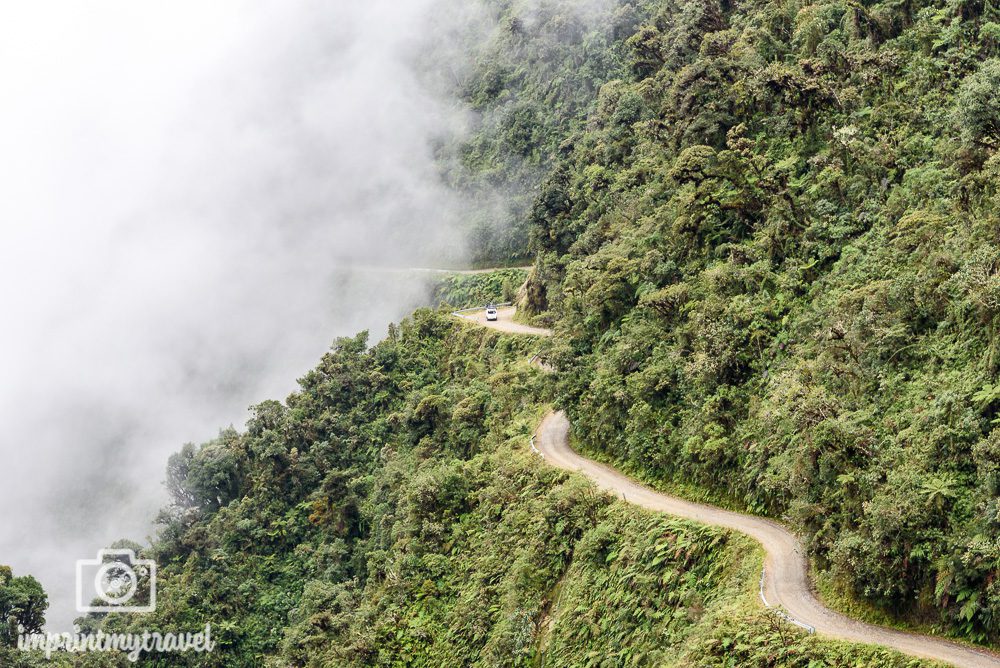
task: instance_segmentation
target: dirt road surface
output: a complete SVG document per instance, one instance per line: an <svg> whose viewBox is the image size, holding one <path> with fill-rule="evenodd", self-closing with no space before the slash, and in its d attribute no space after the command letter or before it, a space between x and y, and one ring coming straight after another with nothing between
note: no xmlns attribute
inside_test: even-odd
<svg viewBox="0 0 1000 668"><path fill-rule="evenodd" d="M513 317L516 311L516 307L503 307L498 310L498 321L486 321L485 309L468 310L456 313L457 316L489 328L509 333L542 336L551 336L551 330L529 326L514 321Z"/></svg>

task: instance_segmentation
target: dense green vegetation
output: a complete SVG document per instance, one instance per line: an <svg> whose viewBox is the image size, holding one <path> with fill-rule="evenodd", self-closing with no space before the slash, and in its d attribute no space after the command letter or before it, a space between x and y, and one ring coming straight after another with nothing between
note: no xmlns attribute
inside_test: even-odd
<svg viewBox="0 0 1000 668"><path fill-rule="evenodd" d="M557 327L561 397L587 445L652 477L702 485L760 512L787 517L804 532L816 563L874 605L979 641L1000 638L1000 451L998 369L998 206L1000 202L998 13L990 3L961 0L929 3L760 0L748 3L664 1L627 42L629 75L603 85L588 123L570 136L535 205L533 245L539 256L525 304Z"/></svg>
<svg viewBox="0 0 1000 668"><path fill-rule="evenodd" d="M596 492L579 478L545 468L525 449L528 436L548 403L565 406L585 447L651 479L689 486L760 513L785 518L803 533L827 591L847 592L856 605L983 643L1000 641L1000 244L1000 106L1000 14L986 2L642 0L494 2L499 28L461 92L482 123L445 171L456 186L504 200L476 224L479 259L523 257L527 242L537 259L521 301L525 311L556 329L545 355L559 370L550 378L525 362L541 343L466 326L442 313L421 309L372 347L364 335L340 341L287 401L260 403L244 431L226 430L207 445L186 447L169 462L168 483L174 502L161 516L162 534L149 553L161 564L161 602L155 615L87 620L105 629L217 625L218 653L186 665L251 666L921 666L891 653L806 637L760 609L753 588L760 557L745 538L637 511ZM461 307L506 296L522 282L509 272L447 279L434 300ZM0 608L25 588L0 574Z"/></svg>
<svg viewBox="0 0 1000 668"><path fill-rule="evenodd" d="M149 554L160 563L160 601L155 614L88 619L85 627L137 632L148 628L197 629L207 620L214 622L219 646L213 655L144 659L145 666L623 666L852 666L863 657L871 667L925 666L889 652L824 643L788 627L760 609L756 588L761 555L746 538L639 510L596 491L588 482L543 464L528 448L528 439L551 397L552 377L527 362L539 342L529 337L511 337L461 322L446 313L423 310L390 331L388 338L369 348L365 335L339 341L286 401L257 405L245 431L227 430L209 444L187 447L171 459L167 480L175 502L162 516L163 535Z"/></svg>
<svg viewBox="0 0 1000 668"><path fill-rule="evenodd" d="M445 304L458 309L482 306L492 303L504 303L513 302L520 288L526 280L527 272L522 269L512 268L487 273L473 274L451 274L442 279L433 287L432 304Z"/></svg>
<svg viewBox="0 0 1000 668"><path fill-rule="evenodd" d="M14 577L12 570L6 566L0 566L0 665L14 667L36 665L35 657L25 656L14 650L20 633L37 633L43 626L45 612L48 607L48 599L39 582L31 576Z"/></svg>
<svg viewBox="0 0 1000 668"><path fill-rule="evenodd" d="M20 628L29 633L39 630L44 623L44 614L48 607L47 596L36 579L30 576L15 577L10 567L0 566L0 646L9 646L14 645Z"/></svg>

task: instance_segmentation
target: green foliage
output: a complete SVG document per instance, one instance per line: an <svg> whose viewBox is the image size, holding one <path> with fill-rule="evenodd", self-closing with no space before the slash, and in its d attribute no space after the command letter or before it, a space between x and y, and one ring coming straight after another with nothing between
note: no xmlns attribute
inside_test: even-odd
<svg viewBox="0 0 1000 668"><path fill-rule="evenodd" d="M516 299L518 291L528 277L525 269L513 268L475 274L452 274L441 280L434 288L432 302L436 304L446 304L456 308L470 308L491 304L512 302Z"/></svg>
<svg viewBox="0 0 1000 668"><path fill-rule="evenodd" d="M238 439L236 432L230 431L222 434L218 440L197 449L193 444L186 445L181 451L170 458L167 469L167 485L177 508L193 508L216 509L235 499L240 487L240 473L230 443Z"/></svg>
<svg viewBox="0 0 1000 668"><path fill-rule="evenodd" d="M963 134L975 143L994 147L1000 139L1000 111L996 103L997 95L1000 90L1000 60L992 59L983 63L977 72L970 76L963 82L957 98L957 109L962 128Z"/></svg>
<svg viewBox="0 0 1000 668"><path fill-rule="evenodd" d="M6 566L0 566L0 647L14 647L19 633L35 633L41 630L44 624L44 616L48 606L47 596L38 581L30 576L14 577L11 569Z"/></svg>
<svg viewBox="0 0 1000 668"><path fill-rule="evenodd" d="M692 668L719 668L731 666L751 666L757 668L831 668L837 666L871 666L899 668L917 668L928 664L920 660L903 657L881 648L818 640L815 636L790 632L775 615L758 614L739 622L724 619L708 633L699 635L689 650L691 659L679 665Z"/></svg>
<svg viewBox="0 0 1000 668"><path fill-rule="evenodd" d="M645 11L645 3L634 0L582 3L572 0L488 0L487 5L496 13L498 28L482 46L473 72L460 92L479 119L470 138L443 153L448 179L478 203L469 217L470 239L475 261L485 263L526 257L532 201L539 180L550 168L570 128L581 126L598 90L608 81L625 74L627 66L625 39L633 33Z"/></svg>
<svg viewBox="0 0 1000 668"><path fill-rule="evenodd" d="M788 517L804 534L815 563L851 585L854 595L891 614L935 624L938 630L989 643L1000 639L1000 538L992 457L996 443L1000 258L997 254L998 168L996 10L989 5L896 3L696 3L654 2L630 38L630 74L604 85L585 126L573 129L535 202L532 244L540 259L526 289L536 316L554 324L553 357L561 370L560 395L585 446L632 470L676 485L699 485L716 497L739 500L750 510Z"/></svg>
<svg viewBox="0 0 1000 668"><path fill-rule="evenodd" d="M540 371L527 365L533 342L467 326L443 312L419 311L371 348L365 334L337 341L318 367L300 379L301 389L283 403L265 402L254 408L245 431L228 430L202 447L187 446L169 462L167 482L175 503L161 515L162 531L152 553L160 565L158 606L155 614L104 619L104 631L156 627L193 630L212 620L219 632L219 651L211 656L191 657L192 665L259 666L266 656L278 665L304 665L335 650L348 652L341 659L363 663L372 651L391 652L388 636L372 644L373 619L365 619L366 609L390 593L408 606L414 590L396 590L398 576L422 586L441 566L429 556L467 532L472 513L501 458L491 452L513 434L523 443L530 421L517 421L531 397L545 397ZM499 506L493 503L488 517L495 523ZM535 481L531 496L543 489ZM503 559L492 568L507 567Z"/></svg>
<svg viewBox="0 0 1000 668"><path fill-rule="evenodd" d="M469 142L442 152L450 182L472 194L512 193L470 222L479 259L523 257L528 235L536 259L523 300L557 335L547 346L559 389L524 361L539 343L464 326L442 313L420 310L372 347L364 334L339 341L288 400L257 405L245 431L227 431L201 448L187 446L169 462L168 485L174 498L153 551L162 564L161 605L152 621L167 627L218 623L220 651L197 666L430 666L443 665L918 666L891 653L808 638L761 611L748 585L759 573L759 561L744 539L635 511L596 493L579 479L541 467L523 448L544 404L554 399L569 411L583 445L646 477L689 486L794 523L818 568L880 614L931 623L937 631L987 643L1000 639L1000 251L1000 155L997 151L998 19L989 3L717 1L498 2L499 31L489 39L463 92L480 122ZM435 298L456 306L504 298L516 281L498 274L447 279ZM129 628L136 619L103 620L106 628Z"/></svg>
<svg viewBox="0 0 1000 668"><path fill-rule="evenodd" d="M161 516L162 532L151 553L160 564L157 611L147 615L82 619L85 629L140 632L148 628L197 630L210 620L218 647L209 655L142 658L143 666L528 666L709 665L707 656L731 656L703 639L726 633L742 634L762 654L776 647L773 628L761 626L755 583L760 571L760 555L748 538L643 511L598 492L588 481L542 464L526 445L551 395L551 377L527 362L538 342L465 324L443 312L421 310L372 347L364 335L339 341L284 403L265 402L256 407L245 431L229 430L201 447L186 446L170 463L169 478L175 504ZM823 643L809 643L811 655L831 666L849 666L846 652ZM894 654L873 652L871 666L901 666ZM117 666L115 656L87 665L71 657L57 657L68 665ZM784 642L805 643L799 633L785 628Z"/></svg>
<svg viewBox="0 0 1000 668"><path fill-rule="evenodd" d="M583 535L577 547L574 562L564 579L550 614L551 628L543 638L545 666L662 665L672 658L722 590L734 555L725 532L623 508L618 512Z"/></svg>

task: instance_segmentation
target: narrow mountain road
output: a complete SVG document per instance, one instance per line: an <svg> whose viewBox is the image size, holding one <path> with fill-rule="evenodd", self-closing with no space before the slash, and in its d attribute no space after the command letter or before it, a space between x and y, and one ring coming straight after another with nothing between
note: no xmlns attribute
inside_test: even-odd
<svg viewBox="0 0 1000 668"><path fill-rule="evenodd" d="M341 268L358 271L377 273L404 274L425 274L448 275L478 275L513 269L527 271L531 269L533 265L521 266L480 268L476 269L456 269L425 267L398 267L371 265L345 265Z"/></svg>
<svg viewBox="0 0 1000 668"><path fill-rule="evenodd" d="M778 606L792 623L811 628L823 636L862 643L886 646L912 656L945 662L960 668L1000 668L1000 655L934 637L903 632L859 622L827 608L816 597L810 584L808 563L802 545L796 536L779 523L767 519L688 501L658 492L640 484L607 465L582 457L571 449L569 436L570 424L563 411L548 414L538 427L532 442L537 452L550 464L563 469L582 473L604 490L645 508L744 533L758 541L766 552L761 598L767 607ZM551 330L526 326L513 321L515 308L501 309L498 321L486 321L484 311L455 314L481 325L509 333L550 336Z"/></svg>
<svg viewBox="0 0 1000 668"><path fill-rule="evenodd" d="M472 269L452 269L430 268L413 268L407 271L426 273L465 275L477 275L509 270L518 270L527 271L532 269L532 265L522 266L499 267Z"/></svg>
<svg viewBox="0 0 1000 668"><path fill-rule="evenodd" d="M548 463L567 470L582 472L602 489L645 508L744 533L761 543L766 552L765 573L762 593L768 606L780 606L792 620L814 627L817 633L830 637L862 643L883 645L913 656L941 661L963 668L979 668L1000 667L1000 656L937 638L902 632L858 622L825 607L814 595L808 577L808 564L800 542L790 531L773 521L692 502L660 493L636 482L610 467L578 455L569 446L569 421L562 411L549 414L538 427L534 443L537 450Z"/></svg>

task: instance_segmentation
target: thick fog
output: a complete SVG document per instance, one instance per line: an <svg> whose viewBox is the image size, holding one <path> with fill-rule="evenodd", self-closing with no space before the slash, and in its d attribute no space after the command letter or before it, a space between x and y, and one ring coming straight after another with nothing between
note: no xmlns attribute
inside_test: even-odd
<svg viewBox="0 0 1000 668"><path fill-rule="evenodd" d="M437 139L463 123L462 109L442 94L463 67L440 48L454 22L479 21L461 1L442 12L439 0L369 0L363 4L317 0L59 1L4 3L0 9L0 184L0 308L0 417L0 562L40 578L50 596L49 627L66 631L74 611L74 564L119 537L145 541L164 496L162 483L167 456L187 441L204 442L228 424L242 425L251 402L285 396L335 337L371 327L374 338L425 298L425 286L392 272L358 271L350 267L428 266L461 261L460 199L440 184L432 150ZM431 68L425 51L429 39L441 40Z"/></svg>

